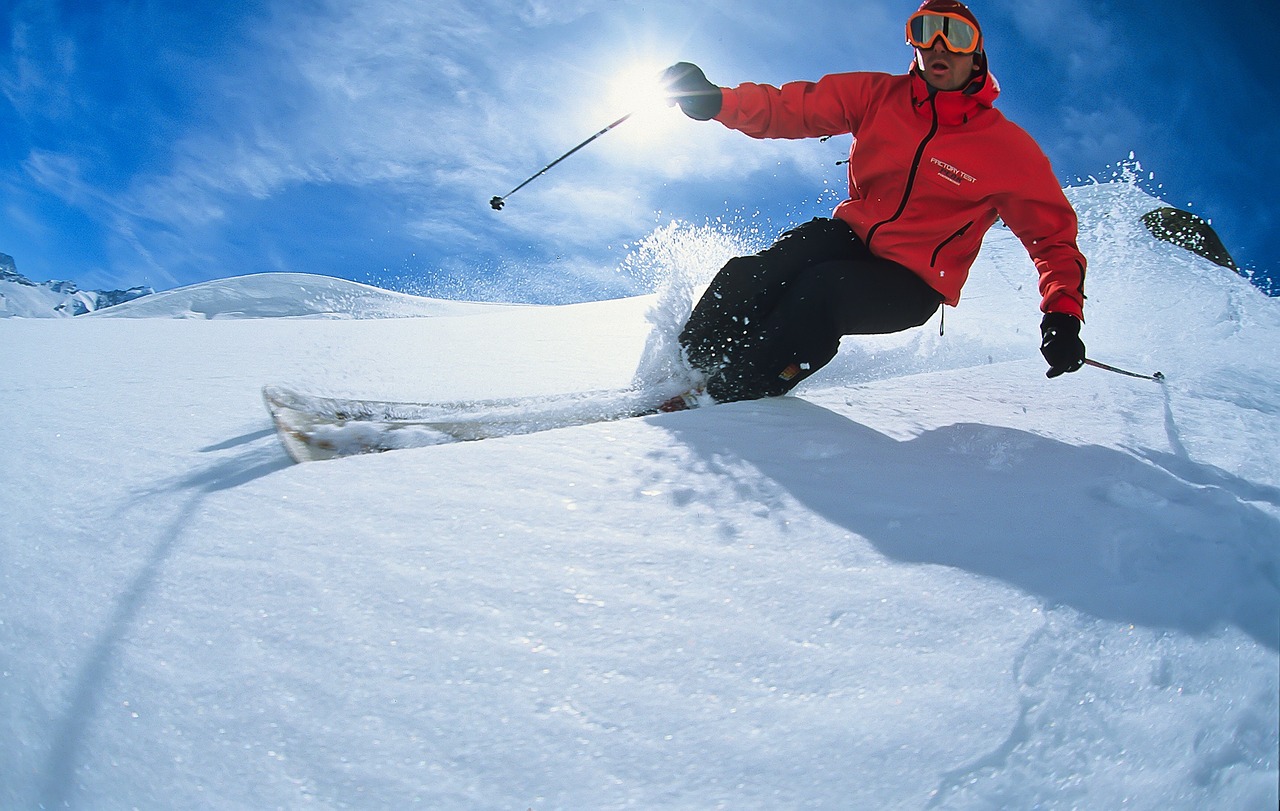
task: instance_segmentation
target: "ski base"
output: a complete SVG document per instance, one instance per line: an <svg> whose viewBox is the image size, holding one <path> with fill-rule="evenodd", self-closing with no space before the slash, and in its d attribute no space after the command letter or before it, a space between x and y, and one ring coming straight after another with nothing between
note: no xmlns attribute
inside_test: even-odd
<svg viewBox="0 0 1280 811"><path fill-rule="evenodd" d="M699 395L688 392L672 396L669 390L618 389L571 394L444 403L413 403L335 398L306 394L277 386L265 386L262 395L284 449L295 462L321 461L340 457L524 434L654 414L666 411L681 410L702 404Z"/></svg>

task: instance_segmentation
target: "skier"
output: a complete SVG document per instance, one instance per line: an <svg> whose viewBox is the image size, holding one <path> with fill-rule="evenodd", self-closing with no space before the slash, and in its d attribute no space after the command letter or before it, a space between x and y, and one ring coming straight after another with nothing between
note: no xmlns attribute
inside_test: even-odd
<svg viewBox="0 0 1280 811"><path fill-rule="evenodd" d="M731 259L719 272L691 314L679 338L689 363L706 377L706 393L719 402L782 395L832 359L843 335L892 333L924 324L942 304L955 305L986 230L1000 217L1024 243L1040 275L1042 345L1050 379L1082 367L1086 351L1079 334L1083 316L1085 259L1076 246L1077 219L1041 149L1028 134L992 107L1000 89L988 66L981 29L973 12L956 0L926 0L906 22L907 41L916 51L907 75L861 72L829 75L815 82L792 82L779 88L746 82L733 89L714 86L697 66L683 61L667 69L663 77L673 101L690 119L712 120L756 138L797 138L853 134L848 166L849 194L829 218L818 218L787 232L762 253ZM686 399L674 398L663 410L685 408Z"/></svg>

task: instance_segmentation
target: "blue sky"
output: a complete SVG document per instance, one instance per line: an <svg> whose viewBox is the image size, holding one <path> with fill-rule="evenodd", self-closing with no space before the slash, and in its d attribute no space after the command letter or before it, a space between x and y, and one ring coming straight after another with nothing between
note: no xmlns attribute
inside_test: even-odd
<svg viewBox="0 0 1280 811"><path fill-rule="evenodd" d="M672 220L724 222L766 241L791 224L828 212L843 194L846 139L761 142L663 109L644 112L521 190L497 213L487 203L637 103L627 90L675 60L695 61L719 84L790 81L850 70L905 72L912 56L901 31L912 0L825 1L413 0L176 0L71 2L0 0L0 246L31 279L72 278L85 287L171 286L266 270L324 273L429 294L545 301L579 300L640 292L618 268L635 243ZM1210 219L1237 260L1270 278L1279 278L1274 97L1260 78L1262 43L1251 45L1230 28L1261 4L1071 0L974 1L993 69L1004 90L997 106L1040 141L1064 185L1110 176L1133 152L1163 199Z"/></svg>

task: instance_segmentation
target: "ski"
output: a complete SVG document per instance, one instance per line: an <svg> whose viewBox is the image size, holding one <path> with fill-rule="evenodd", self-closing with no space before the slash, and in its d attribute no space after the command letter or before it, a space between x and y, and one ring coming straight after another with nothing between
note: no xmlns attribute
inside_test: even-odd
<svg viewBox="0 0 1280 811"><path fill-rule="evenodd" d="M306 394L277 386L265 386L262 394L279 438L290 458L299 463L357 455L523 434L686 409L701 404L700 396L692 393L671 396L670 391L633 389L601 390L568 394L438 403L419 403L337 398Z"/></svg>

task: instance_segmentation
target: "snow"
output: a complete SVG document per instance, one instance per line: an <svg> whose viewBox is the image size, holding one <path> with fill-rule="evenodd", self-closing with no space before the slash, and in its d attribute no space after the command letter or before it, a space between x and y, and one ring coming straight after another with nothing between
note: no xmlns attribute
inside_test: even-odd
<svg viewBox="0 0 1280 811"><path fill-rule="evenodd" d="M259 312L244 306L264 279L228 280L135 317L0 321L7 361L0 396L8 426L0 442L0 808L1004 808L1275 809L1277 801L1280 671L1280 308L1243 279L1145 235L1135 217L1151 199L1116 183L1072 190L1091 267L1086 341L1097 360L1169 378L1165 386L1089 368L1050 382L1039 359L1034 271L1019 242L999 228L990 234L959 309L909 334L848 340L835 362L786 398L477 442L292 466L272 433L258 393L265 382L343 396L444 400L611 388L668 371L679 315L733 238L686 227L655 232L661 291L647 297L556 307L474 307L421 300L416 318L348 297L346 310L277 297ZM346 317L188 318L266 312Z"/></svg>
<svg viewBox="0 0 1280 811"><path fill-rule="evenodd" d="M48 281L36 284L14 273L12 276L0 276L0 318L68 318L93 311L106 306L114 297L133 294L142 295L145 288L139 288L133 291L102 291L80 290L72 283L64 281Z"/></svg>
<svg viewBox="0 0 1280 811"><path fill-rule="evenodd" d="M338 319L416 317L469 314L492 310L492 305L431 299L403 294L337 278L298 273L264 273L200 283L154 294L95 312L96 317L217 319L250 318L333 318Z"/></svg>

